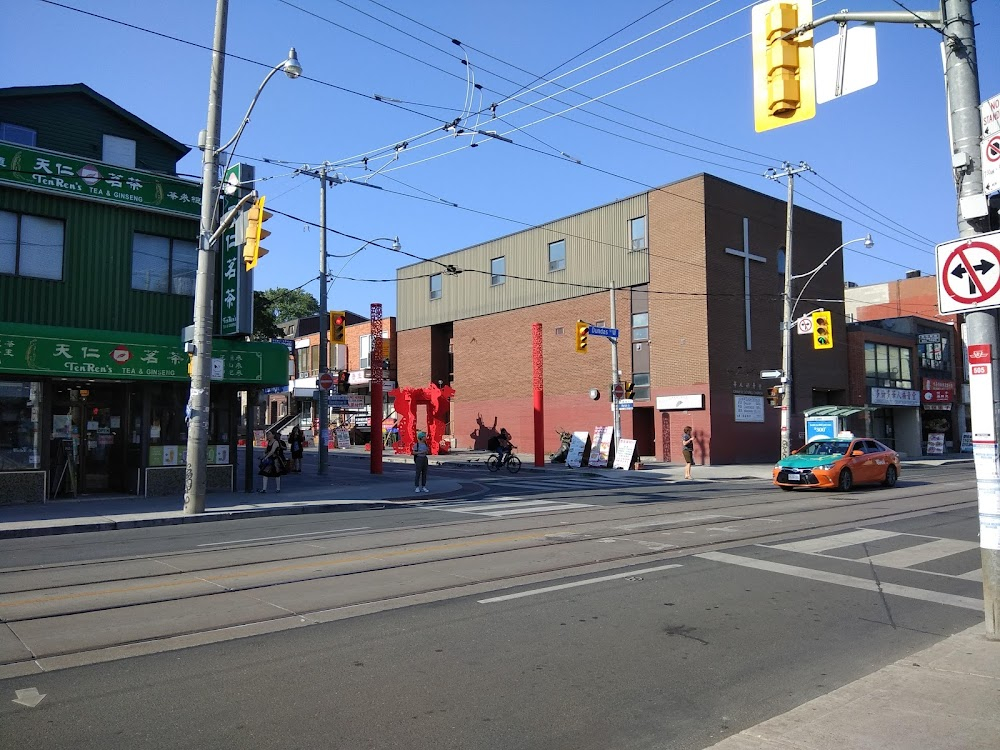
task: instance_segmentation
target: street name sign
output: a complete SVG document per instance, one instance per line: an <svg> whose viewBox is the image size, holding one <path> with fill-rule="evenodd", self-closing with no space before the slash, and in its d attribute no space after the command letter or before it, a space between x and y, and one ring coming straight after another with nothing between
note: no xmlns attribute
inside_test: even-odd
<svg viewBox="0 0 1000 750"><path fill-rule="evenodd" d="M612 338L619 338L619 329L615 328L610 328L595 326L589 326L588 333L591 335Z"/></svg>
<svg viewBox="0 0 1000 750"><path fill-rule="evenodd" d="M1000 307L1000 230L938 245L936 249L938 307L941 314Z"/></svg>

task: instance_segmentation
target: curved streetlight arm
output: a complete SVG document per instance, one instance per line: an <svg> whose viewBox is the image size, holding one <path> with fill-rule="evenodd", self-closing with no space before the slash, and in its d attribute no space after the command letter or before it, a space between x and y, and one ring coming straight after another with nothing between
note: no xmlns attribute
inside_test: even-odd
<svg viewBox="0 0 1000 750"><path fill-rule="evenodd" d="M870 234L864 237L855 239L844 243L835 249L816 267L810 271L805 273L791 276L791 280L809 277L798 294L792 306L790 320L786 322L790 325L794 319L795 310L805 291L809 284L820 270L825 267L835 254L848 245L858 242L865 242L866 247L870 247L874 244Z"/></svg>

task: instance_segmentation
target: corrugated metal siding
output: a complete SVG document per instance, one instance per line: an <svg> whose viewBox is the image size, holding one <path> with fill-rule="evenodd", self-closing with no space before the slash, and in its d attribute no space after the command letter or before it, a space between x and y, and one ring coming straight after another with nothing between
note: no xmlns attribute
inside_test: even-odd
<svg viewBox="0 0 1000 750"><path fill-rule="evenodd" d="M139 232L186 240L196 240L198 221L14 189L0 188L0 209L64 220L63 281L0 275L0 320L14 322L165 334L179 334L182 328L192 322L193 297L131 290L131 258L133 233Z"/></svg>
<svg viewBox="0 0 1000 750"><path fill-rule="evenodd" d="M649 260L647 252L633 252L630 247L629 220L649 214L646 193L443 256L436 260L463 270L459 275L448 274L438 262L422 262L397 270L397 323L402 331L440 323L485 315L589 294L608 287L609 281L619 288L649 283ZM550 273L548 267L548 244L565 239L566 270ZM491 259L505 256L507 280L502 284L491 287L490 270ZM442 297L430 301L428 276L442 273Z"/></svg>
<svg viewBox="0 0 1000 750"><path fill-rule="evenodd" d="M37 134L36 147L100 161L103 154L103 134L136 140L136 168L169 174L176 174L177 153L167 144L83 94L58 94L50 96L0 97L0 121L34 129Z"/></svg>

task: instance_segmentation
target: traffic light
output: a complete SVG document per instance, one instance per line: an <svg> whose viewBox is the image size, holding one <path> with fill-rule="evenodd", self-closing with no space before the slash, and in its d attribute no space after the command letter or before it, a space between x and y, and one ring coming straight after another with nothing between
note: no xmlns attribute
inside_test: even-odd
<svg viewBox="0 0 1000 750"><path fill-rule="evenodd" d="M811 0L796 2L778 2L770 0L752 7L752 46L755 130L760 132L813 118L816 111L816 94L813 35L811 30L789 39L783 37L795 29L812 21L813 17Z"/></svg>
<svg viewBox="0 0 1000 750"><path fill-rule="evenodd" d="M624 399L634 399L634 383L630 381L624 381Z"/></svg>
<svg viewBox="0 0 1000 750"><path fill-rule="evenodd" d="M588 340L589 324L581 320L577 320L576 327L575 350L579 353L587 353Z"/></svg>
<svg viewBox="0 0 1000 750"><path fill-rule="evenodd" d="M260 242L272 233L264 229L262 224L272 217L271 213L264 210L265 196L260 196L246 213L246 220L243 241L243 258L247 272L257 265L259 259L268 253L267 249L261 247Z"/></svg>
<svg viewBox="0 0 1000 750"><path fill-rule="evenodd" d="M329 313L329 339L332 344L346 344L346 311L333 311Z"/></svg>
<svg viewBox="0 0 1000 750"><path fill-rule="evenodd" d="M833 340L831 318L831 313L828 311L817 311L811 313L812 325L813 349L829 349L833 348Z"/></svg>
<svg viewBox="0 0 1000 750"><path fill-rule="evenodd" d="M348 394L349 392L349 371L339 371L338 374L337 389L337 393L341 395Z"/></svg>
<svg viewBox="0 0 1000 750"><path fill-rule="evenodd" d="M773 407L780 407L782 402L782 386L773 386L768 389L767 398L768 403Z"/></svg>

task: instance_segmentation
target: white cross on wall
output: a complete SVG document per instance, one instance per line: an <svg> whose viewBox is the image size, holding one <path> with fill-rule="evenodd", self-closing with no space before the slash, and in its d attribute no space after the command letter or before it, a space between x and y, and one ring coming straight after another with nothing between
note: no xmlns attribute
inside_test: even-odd
<svg viewBox="0 0 1000 750"><path fill-rule="evenodd" d="M751 254L749 250L749 218L743 218L743 250L737 250L726 247L725 252L732 255L743 258L744 262L745 317L746 347L747 351L751 351L751 314L750 291L750 260L766 263L766 258Z"/></svg>

